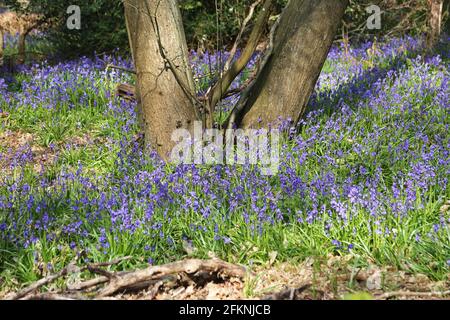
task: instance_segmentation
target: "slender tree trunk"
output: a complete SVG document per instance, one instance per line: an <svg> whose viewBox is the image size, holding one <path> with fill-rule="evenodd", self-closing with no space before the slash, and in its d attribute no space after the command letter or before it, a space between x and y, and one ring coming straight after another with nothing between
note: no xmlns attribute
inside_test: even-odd
<svg viewBox="0 0 450 320"><path fill-rule="evenodd" d="M441 33L442 20L443 12L443 8L444 0L429 0L430 10L429 32L428 37L428 48L431 48L435 46L438 40Z"/></svg>
<svg viewBox="0 0 450 320"><path fill-rule="evenodd" d="M236 125L244 128L264 126L277 123L280 117L297 122L302 115L319 76L337 31L345 10L348 5L348 0L291 0L281 17L273 39L273 49L272 54L262 70L250 92L242 113L236 117Z"/></svg>
<svg viewBox="0 0 450 320"><path fill-rule="evenodd" d="M195 96L194 83L188 61L188 51L182 22L177 0L124 0L125 13L132 52L137 74L137 92L140 108L140 116L145 137L146 145L154 149L166 161L175 143L170 139L174 130L182 128L193 131L194 121L199 119L195 107Z"/></svg>
<svg viewBox="0 0 450 320"><path fill-rule="evenodd" d="M17 62L18 64L22 64L25 62L26 56L26 38L28 34L28 32L26 31L19 33L18 48L18 53Z"/></svg>
<svg viewBox="0 0 450 320"><path fill-rule="evenodd" d="M0 66L3 66L4 58L4 32L0 27Z"/></svg>

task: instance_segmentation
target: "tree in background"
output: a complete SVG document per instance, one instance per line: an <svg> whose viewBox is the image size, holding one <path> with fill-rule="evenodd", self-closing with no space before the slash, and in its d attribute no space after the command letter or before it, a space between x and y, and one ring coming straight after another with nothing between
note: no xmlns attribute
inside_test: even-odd
<svg viewBox="0 0 450 320"><path fill-rule="evenodd" d="M188 0L180 0L179 3L183 19L188 45L189 47L203 50L208 49L215 49L218 47L222 48L233 42L235 38L240 31L241 26L246 17L248 9L255 1L253 0L215 0L208 1ZM275 0L273 14L279 14L288 1L286 0ZM252 28L250 23L244 32L248 36Z"/></svg>
<svg viewBox="0 0 450 320"><path fill-rule="evenodd" d="M443 16L444 0L428 0L430 8L429 19L429 31L427 37L427 43L429 49L435 46L441 34Z"/></svg>
<svg viewBox="0 0 450 320"><path fill-rule="evenodd" d="M18 42L18 52L16 61L19 65L25 63L26 53L26 40L29 34L34 30L45 26L48 20L43 15L35 13L35 11L28 1L13 1L6 0L6 4L9 4L16 11L10 12L5 11L0 14L0 35L2 39L1 44L1 58L3 58L3 37L6 32L14 34L18 33L19 37Z"/></svg>
<svg viewBox="0 0 450 320"><path fill-rule="evenodd" d="M428 17L429 7L428 0L350 0L339 35L344 34L355 41L364 41L375 36L379 38L386 37L398 37L406 34L419 35L426 33L429 27L429 21ZM231 43L240 30L240 26L246 15L246 11L254 1L250 0L219 0L215 1L181 0L180 4L189 47L212 49L217 48L217 28L220 27L220 34L224 44ZM366 8L372 5L376 5L380 7L382 14L382 22L381 29L368 30L367 25L368 14ZM277 0L273 15L278 15L283 7L288 2L284 0ZM247 36L251 29L251 24L247 29ZM447 18L444 13L443 18Z"/></svg>
<svg viewBox="0 0 450 320"><path fill-rule="evenodd" d="M61 0L57 1L51 0L28 0L28 4L25 8L21 5L22 0L4 0L5 4L12 10L22 14L27 13L32 13L37 14L51 22L51 28L46 31L47 36L54 48L54 50L64 57L76 57L82 55L92 55L94 51L98 52L111 51L117 48L127 48L128 43L126 30L124 26L123 6L120 0ZM77 5L80 7L82 20L81 29L71 29L67 28L67 20L69 16L67 9L72 5Z"/></svg>
<svg viewBox="0 0 450 320"><path fill-rule="evenodd" d="M110 52L118 48L124 52L128 51L128 38L124 20L122 0L28 0L28 11L42 15L52 20L52 28L46 32L56 52L65 57L74 57L82 55L91 55L95 52ZM342 29L338 32L339 38L343 33L355 41L363 41L374 36L380 38L386 36L401 36L406 33L414 35L424 34L428 31L429 21L428 17L429 9L429 0L350 0L350 4L347 9L343 19ZM206 1L192 0L178 0L178 5L181 11L188 47L192 49L212 50L223 49L233 42L240 30L249 8L256 0L210 0ZM379 5L382 11L382 26L380 30L367 30L367 16L366 7L373 4ZM81 30L71 30L67 28L66 23L68 17L67 8L71 5L77 5L81 8L82 26ZM271 20L272 24L286 4L287 0L275 0ZM12 10L17 10L22 0L3 0ZM245 40L250 34L253 26L251 21L244 30L243 36ZM447 18L448 0L444 10L443 19ZM266 37L270 30L270 26L265 29Z"/></svg>

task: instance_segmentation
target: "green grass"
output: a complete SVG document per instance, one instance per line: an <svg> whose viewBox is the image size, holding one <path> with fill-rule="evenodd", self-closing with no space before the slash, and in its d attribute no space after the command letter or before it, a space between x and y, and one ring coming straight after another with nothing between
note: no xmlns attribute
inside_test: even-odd
<svg viewBox="0 0 450 320"><path fill-rule="evenodd" d="M272 223L263 222L264 232L260 235L255 234L248 225L258 225L255 215L247 222L241 214L230 215L226 207L217 206L209 218L205 219L196 211L181 212L179 207L170 203L154 212L152 226L161 224L161 229L143 228L134 232L106 232L109 249L99 248L102 228L107 230L112 225L105 219L92 225L80 214L80 218L90 227L87 236L62 236L58 241L47 240L45 232L40 233L39 240L26 248L17 247L6 241L0 244L0 275L4 281L2 286L13 287L32 282L42 276L42 269L51 264L53 270L59 270L68 264L82 248L70 248L71 244L83 244L90 261L99 262L130 255L134 258L112 268L121 270L146 266L148 258L154 258L158 264L186 257L180 240L184 237L191 239L195 249L194 257L207 258L211 252L224 259L236 263L263 265L269 261L272 253L277 252L277 261L290 261L294 263L310 257L323 257L348 254L347 245L354 245L350 252L355 255L355 267L374 264L395 266L400 269L425 274L434 280L446 280L450 271L447 262L450 257L450 227L444 228L431 239L425 236L439 220L438 212L444 201L450 198L450 187L444 190L433 186L424 197L418 197L414 210L405 218L386 214L378 227L366 210L356 206L351 213L355 216L347 225L323 212L322 219L310 224L298 223L297 216L286 212L307 206L309 199L296 195L280 200L285 211L283 218ZM139 131L136 124L128 133L122 130L125 120L107 107L107 98L88 93L91 100L99 100L97 107L76 104L82 91L72 94L75 107L61 105L51 110L39 106L35 108L28 105L0 105L10 116L2 120L1 134L8 130L31 133L35 144L48 149L57 148L58 159L47 166L43 175L55 183L62 172L75 172L81 164L85 174L103 175L110 174L118 179L117 185L98 185L99 190L88 190L76 180L66 191L65 197L54 197L51 187L39 188L40 173L33 170L33 164L2 173L3 184L0 188L0 195L7 196L7 187L20 177L22 182L30 185L29 193L46 200L59 224L64 225L73 221L71 205L85 195L89 200L98 197L101 191L112 192L111 188L128 188L128 184L120 184L125 175L133 175L140 171L152 172L155 168L152 162L136 168L127 168L126 174L118 164L118 154L121 149L117 142L124 138L129 139ZM345 122L353 127L352 132L376 132L382 136L377 147L364 140L367 136L355 134L341 137L338 129L328 128L328 121L336 116L330 112L324 112L315 124L325 136L314 143L309 152L315 156L307 157L301 164L296 157L285 160L296 173L308 181L327 165L318 157L343 150L332 170L340 182L352 175L350 168L365 166L369 175L374 175L378 166L382 168L380 187L389 190L397 179L395 174L409 165L408 159L393 161L391 152L386 146L398 136L397 145L408 139L417 150L428 146L416 137L418 125L430 136L449 136L445 124L427 127L421 115L424 105L430 107L429 117L445 118L449 115L443 110L433 107L432 95L418 98L410 113L395 112L388 114L369 108L360 108L357 103L366 104L370 101L361 101L349 106L353 114ZM422 80L412 77L403 87L403 96L414 95L408 88L413 88ZM87 135L93 143L68 147L66 143ZM300 157L303 150L296 150L295 142L285 139L286 151ZM238 186L242 182L239 175L242 167L227 178L231 184ZM305 126L298 133L305 141L311 138L311 127ZM217 232L231 238L231 244L213 240ZM386 227L396 231L387 236L378 236L376 229ZM368 145L373 148L360 153L352 152L354 145ZM272 190L281 190L280 181L276 177L269 179ZM175 243L171 246L157 237L160 232L171 237ZM144 208L136 204L133 208L136 217L144 217ZM254 295L253 283L247 283L244 293L249 296ZM253 210L248 199L239 204L241 210ZM328 61L324 68L324 73L333 73L335 67ZM201 197L203 190L192 182L192 191ZM20 92L20 84L27 76L18 75L18 88L11 88ZM399 130L398 119L411 125ZM201 232L193 230L192 225L203 226L207 229ZM337 248L331 242L338 238L344 248ZM16 223L24 226L28 223L22 215ZM168 164L164 169L168 174L176 170ZM39 213L34 209L30 214L39 217ZM376 160L369 155L377 150ZM325 233L327 223L334 225ZM323 198L323 204L329 208L330 204ZM421 236L423 241L416 241L415 236ZM146 250L147 245L154 246L153 250ZM87 207L83 214L92 209ZM107 218L109 213L101 212ZM67 199L73 200L69 206Z"/></svg>

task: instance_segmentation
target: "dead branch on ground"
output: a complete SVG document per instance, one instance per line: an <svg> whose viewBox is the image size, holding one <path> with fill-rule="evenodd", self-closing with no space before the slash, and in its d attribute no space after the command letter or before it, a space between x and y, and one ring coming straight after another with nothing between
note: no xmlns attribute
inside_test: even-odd
<svg viewBox="0 0 450 320"><path fill-rule="evenodd" d="M161 287L168 283L177 284L183 275L187 275L192 280L198 278L196 285L200 285L200 281L212 281L233 278L244 279L247 274L246 268L217 259L204 260L196 259L189 259L158 266L152 266L140 270L128 272L113 272L102 269L102 267L112 266L131 258L129 256L105 263L89 264L83 267L77 267L74 261L57 273L39 280L19 292L9 296L7 300L68 300L91 299L112 299L114 295L126 292L139 292L147 289L146 299L154 299ZM54 292L37 292L41 289L59 279L75 273L81 274L84 270L92 274L101 276L80 282L74 285L67 284L65 289Z"/></svg>

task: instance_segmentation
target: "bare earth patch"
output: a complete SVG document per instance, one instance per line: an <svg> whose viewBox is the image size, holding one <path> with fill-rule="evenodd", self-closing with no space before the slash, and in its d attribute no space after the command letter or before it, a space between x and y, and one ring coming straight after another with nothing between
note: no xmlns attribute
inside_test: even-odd
<svg viewBox="0 0 450 320"><path fill-rule="evenodd" d="M352 258L351 256L340 257L330 256L327 262L317 263L311 258L297 265L290 263L283 263L270 267L256 267L253 275L243 281L236 280L231 283L209 283L205 286L196 290L191 287L163 290L155 298L160 299L255 299L314 300L359 299L363 298L380 299L443 299L450 300L450 294L443 296L435 293L445 292L450 289L450 273L446 281L435 282L422 274L413 274L397 270L392 267L378 267L374 265L367 268L357 269L349 265Z"/></svg>
<svg viewBox="0 0 450 320"><path fill-rule="evenodd" d="M96 144L105 144L107 139L101 138L97 138L93 139L88 133L81 136L68 137L65 141L55 145L53 148L40 146L36 137L32 134L18 130L14 131L8 130L0 131L0 172L8 174L15 165L31 164L35 172L39 174L43 172L45 168L54 164L57 158L58 152L63 148L69 146L72 148L81 148Z"/></svg>
<svg viewBox="0 0 450 320"><path fill-rule="evenodd" d="M433 295L428 297L417 295L410 295L411 292L433 293L446 291L450 289L450 273L445 281L436 282L431 280L423 274L414 274L398 270L393 267L380 267L373 265L366 268L356 268L350 264L353 258L351 255L343 257L337 256L329 256L327 261L316 262L311 258L298 265L283 263L269 269L258 271L261 277L254 287L255 296L269 296L275 292L281 292L301 288L301 292L293 292L293 296L285 297L302 300L326 300L360 298L360 293L368 293L371 298L377 299L394 298L401 299L407 297L409 299L440 298ZM404 296L398 293L409 292ZM446 298L450 300L450 296L448 293Z"/></svg>
<svg viewBox="0 0 450 320"><path fill-rule="evenodd" d="M50 148L45 148L40 146L35 143L35 138L32 134L20 131L15 131L7 130L0 133L0 171L7 172L11 170L11 166L19 162L23 162L32 163L34 170L39 174L42 170L43 166L52 164L56 156L54 151Z"/></svg>

